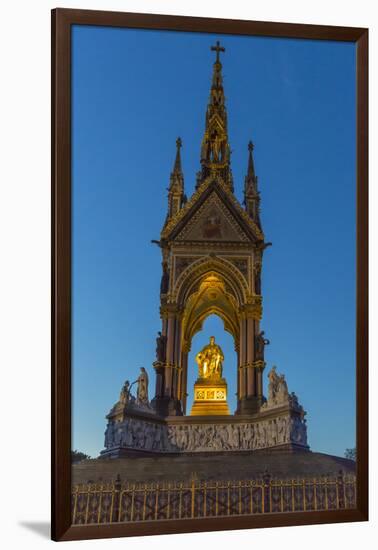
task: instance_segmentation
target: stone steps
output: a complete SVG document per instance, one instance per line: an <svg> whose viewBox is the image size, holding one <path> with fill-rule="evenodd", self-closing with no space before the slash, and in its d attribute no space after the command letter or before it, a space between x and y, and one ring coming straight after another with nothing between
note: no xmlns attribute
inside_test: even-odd
<svg viewBox="0 0 378 550"><path fill-rule="evenodd" d="M355 463L344 458L315 452L292 452L278 451L274 452L256 451L252 453L218 453L210 455L198 455L200 454L148 457L134 457L111 459L95 459L81 462L73 465L72 472L73 484L101 480L105 482L113 481L118 473L123 481L160 481L187 480L194 474L200 479L244 479L259 478L267 470L273 477L282 478L308 478L328 475L335 476L341 470L345 473L355 473Z"/></svg>

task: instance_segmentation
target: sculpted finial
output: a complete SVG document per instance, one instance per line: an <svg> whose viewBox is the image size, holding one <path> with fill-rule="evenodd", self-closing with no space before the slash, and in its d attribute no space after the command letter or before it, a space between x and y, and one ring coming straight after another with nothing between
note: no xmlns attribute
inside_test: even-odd
<svg viewBox="0 0 378 550"><path fill-rule="evenodd" d="M220 52L225 52L225 48L220 46L220 42L218 41L217 41L215 46L211 46L211 49L212 51L216 51L216 62L219 63L220 61L220 60L219 56Z"/></svg>

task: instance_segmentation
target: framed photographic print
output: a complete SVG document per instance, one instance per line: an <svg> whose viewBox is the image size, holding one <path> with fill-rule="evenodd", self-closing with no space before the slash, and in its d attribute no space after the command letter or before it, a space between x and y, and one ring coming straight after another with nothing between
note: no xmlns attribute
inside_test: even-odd
<svg viewBox="0 0 378 550"><path fill-rule="evenodd" d="M368 520L367 198L367 29L58 9L52 11L52 349L53 395L52 450L52 531L54 540L64 540Z"/></svg>

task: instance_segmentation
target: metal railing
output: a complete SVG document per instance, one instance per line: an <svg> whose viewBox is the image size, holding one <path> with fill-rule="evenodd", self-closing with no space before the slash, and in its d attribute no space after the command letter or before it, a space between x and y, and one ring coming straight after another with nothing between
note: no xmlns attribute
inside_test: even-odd
<svg viewBox="0 0 378 550"><path fill-rule="evenodd" d="M260 479L233 481L198 480L194 475L188 482L134 483L122 482L119 475L114 482L82 484L74 486L72 492L72 524L98 524L118 522L135 522L151 520L166 520L215 517L237 515L326 510L352 509L356 507L356 476L344 476L295 479L276 479L265 473Z"/></svg>

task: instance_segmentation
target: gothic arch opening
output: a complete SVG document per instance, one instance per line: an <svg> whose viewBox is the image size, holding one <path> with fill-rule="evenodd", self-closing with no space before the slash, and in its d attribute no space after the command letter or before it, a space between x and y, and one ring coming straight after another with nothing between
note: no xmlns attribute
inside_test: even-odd
<svg viewBox="0 0 378 550"><path fill-rule="evenodd" d="M203 322L209 315L214 314L218 315L223 321L225 330L233 336L235 341L235 348L238 348L239 334L239 323L238 302L233 290L226 282L224 278L214 271L209 271L198 281L191 288L191 293L187 295L185 302L182 306L181 335L181 350L184 352L189 352L191 348L191 342L194 335L201 330Z"/></svg>
<svg viewBox="0 0 378 550"><path fill-rule="evenodd" d="M223 376L226 380L228 385L228 391L227 400L231 412L235 411L237 404L236 394L237 390L237 354L235 350L235 341L233 335L226 329L223 319L216 313L210 313L203 321L200 329L193 335L191 346L191 350L188 355L187 380L187 396L186 409L188 415L192 407L194 395L194 384L198 377L199 372L195 357L198 352L208 343L211 336L215 337L216 344L220 346L224 354L223 369Z"/></svg>

